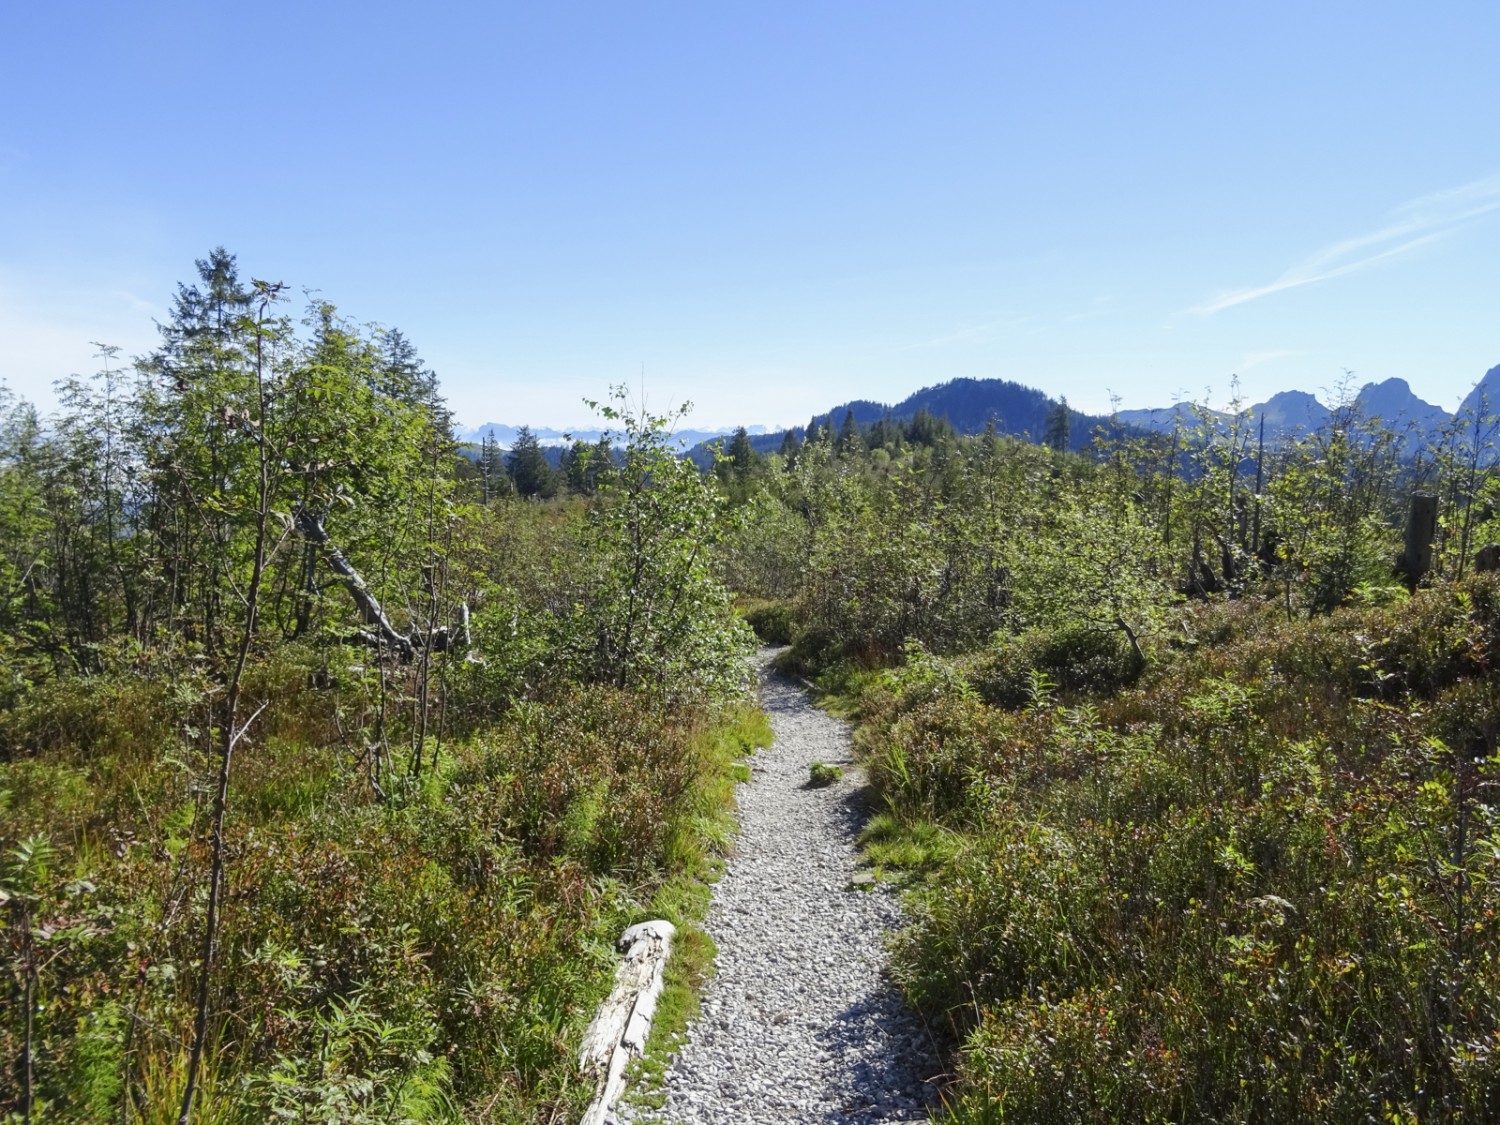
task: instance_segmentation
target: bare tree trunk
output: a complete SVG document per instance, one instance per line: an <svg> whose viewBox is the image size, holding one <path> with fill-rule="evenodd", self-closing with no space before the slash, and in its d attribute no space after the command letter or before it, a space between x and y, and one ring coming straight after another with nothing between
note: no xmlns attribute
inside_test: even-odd
<svg viewBox="0 0 1500 1125"><path fill-rule="evenodd" d="M36 1004L35 990L36 972L36 955L33 933L33 922L27 901L23 895L20 916L22 928L23 974L22 1000L24 1007L24 1014L21 1070L22 1092L22 1120L27 1125L31 1124L34 1099L34 1016Z"/></svg>
<svg viewBox="0 0 1500 1125"><path fill-rule="evenodd" d="M1414 590L1431 568L1433 543L1436 527L1438 504L1437 496L1426 493L1415 493L1411 496L1408 518L1405 533L1405 546L1402 556L1402 568L1405 573L1408 586Z"/></svg>

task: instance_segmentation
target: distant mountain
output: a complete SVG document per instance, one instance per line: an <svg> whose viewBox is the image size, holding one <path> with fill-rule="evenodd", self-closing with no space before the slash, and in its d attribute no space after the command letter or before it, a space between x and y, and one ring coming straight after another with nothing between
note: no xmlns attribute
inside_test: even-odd
<svg viewBox="0 0 1500 1125"><path fill-rule="evenodd" d="M1041 390L1008 380L962 378L924 388L893 405L856 398L815 414L817 422L839 427L850 412L863 428L883 419L905 421L924 411L951 424L961 435L979 433L992 421L1000 432L1037 441L1045 434L1047 418L1058 402ZM1424 438L1432 437L1453 418L1446 410L1417 396L1404 378L1395 377L1362 386L1354 400L1359 412L1403 432L1406 452L1414 451ZM1252 425L1264 420L1268 445L1314 432L1328 422L1332 413L1312 393L1287 389L1247 409ZM1168 407L1120 410L1112 418L1072 411L1069 443L1074 449L1086 446L1099 426L1112 426L1151 432L1169 432L1178 426L1197 424L1199 411L1190 404L1181 403ZM1490 369L1464 400L1459 412L1483 410L1500 415L1500 367ZM732 426L713 430L685 429L675 433L673 441L704 465L712 462L708 446L733 434ZM596 427L567 431L534 425L531 429L544 446L559 448L572 440L597 441L602 431ZM492 431L501 447L510 447L519 428L499 422L455 431L459 440L477 443ZM747 425L754 449L763 453L779 450L787 431ZM1223 422L1231 416L1220 412L1210 412ZM803 427L791 431L801 439Z"/></svg>
<svg viewBox="0 0 1500 1125"><path fill-rule="evenodd" d="M1467 413L1482 415L1500 413L1500 364L1488 370L1460 405L1459 414Z"/></svg>
<svg viewBox="0 0 1500 1125"><path fill-rule="evenodd" d="M1392 378L1383 382L1366 384L1357 394L1354 405L1366 418L1377 418L1393 429L1404 433L1406 452L1413 452L1424 438L1436 433L1451 417L1446 411L1417 397L1404 379ZM1313 395L1299 390L1278 392L1265 402L1252 405L1246 411L1252 427L1257 428L1264 419L1266 441L1273 445L1315 432L1329 421L1332 412ZM1165 408L1121 411L1116 416L1121 423L1159 432L1168 432L1178 425L1196 425L1202 410L1187 403ZM1227 412L1209 411L1210 416L1222 423L1231 417Z"/></svg>
<svg viewBox="0 0 1500 1125"><path fill-rule="evenodd" d="M1153 432L1170 432L1176 428L1196 425L1199 420L1199 409L1190 403L1179 403L1171 407L1121 410L1114 417L1122 424ZM1223 412L1209 410L1209 415L1218 421L1226 421L1230 416Z"/></svg>
<svg viewBox="0 0 1500 1125"><path fill-rule="evenodd" d="M1362 387L1355 399L1355 406L1364 417L1379 420L1399 436L1403 453L1408 456L1415 453L1425 441L1437 435L1453 417L1447 411L1420 398L1412 392L1406 380L1393 377L1378 384L1370 383Z"/></svg>
<svg viewBox="0 0 1500 1125"><path fill-rule="evenodd" d="M852 410L858 423L866 425L885 417L904 421L921 410L948 421L961 434L980 433L992 419L1000 432L1037 440L1045 433L1047 417L1058 402L1040 390L1007 380L962 378L920 389L892 407L862 399L833 407L829 412L836 427L840 425L846 413ZM1073 430L1076 444L1085 444L1096 426L1107 422L1106 417L1075 412Z"/></svg>
<svg viewBox="0 0 1500 1125"><path fill-rule="evenodd" d="M1452 418L1447 411L1418 397L1404 378L1394 377L1381 382L1365 384L1357 394L1355 403L1360 412L1367 417L1380 419L1392 426L1411 424L1425 430L1441 426Z"/></svg>
<svg viewBox="0 0 1500 1125"><path fill-rule="evenodd" d="M1313 432L1327 422L1331 412L1318 401L1314 395L1298 390L1278 392L1265 402L1251 406L1249 410L1252 423L1258 425L1263 417L1268 434L1273 433L1280 437Z"/></svg>
<svg viewBox="0 0 1500 1125"><path fill-rule="evenodd" d="M543 447L564 447L577 440L592 444L598 441L605 431L598 427L564 430L542 426L531 426L531 431ZM473 428L455 427L454 436L460 442L478 443L492 433L499 446L504 449L510 449L521 427L502 423L487 423ZM684 449L732 435L734 427L710 430L696 429L684 429L673 432L673 443ZM762 425L746 427L749 434L765 434L768 430Z"/></svg>
<svg viewBox="0 0 1500 1125"><path fill-rule="evenodd" d="M1424 441L1435 437L1454 417L1445 410L1418 397L1404 378L1392 377L1378 383L1366 383L1356 394L1353 406L1366 418L1377 419L1400 435L1404 452L1411 455ZM1250 406L1247 411L1253 426L1264 419L1267 443L1275 444L1316 431L1329 422L1332 412L1313 395L1296 389L1277 393L1265 402ZM1118 421L1144 429L1167 432L1180 422L1186 423L1195 418L1194 409L1185 404L1151 410L1129 410L1118 412ZM1461 409L1477 409L1481 399L1488 397L1490 412L1500 412L1500 365L1490 370L1469 395Z"/></svg>
<svg viewBox="0 0 1500 1125"><path fill-rule="evenodd" d="M959 434L980 434L992 420L999 432L1039 442L1045 433L1047 418L1059 402L1040 390L1007 380L962 378L921 389L895 405L866 400L851 400L812 416L821 425L842 426L845 416L852 412L857 424L865 428L880 420L907 421L922 411L949 422ZM1110 418L1073 410L1070 415L1070 446L1075 449L1086 447L1098 427L1112 425ZM751 436L752 447L763 454L778 451L787 432L783 430ZM694 448L689 455L700 464L712 463L705 444ZM805 433L805 427L794 427L792 431L800 440Z"/></svg>

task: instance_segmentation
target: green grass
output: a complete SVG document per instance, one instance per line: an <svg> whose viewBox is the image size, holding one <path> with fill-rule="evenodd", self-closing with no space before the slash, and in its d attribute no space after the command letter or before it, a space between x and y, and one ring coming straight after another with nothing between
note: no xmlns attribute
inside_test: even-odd
<svg viewBox="0 0 1500 1125"><path fill-rule="evenodd" d="M888 870L909 875L937 870L954 857L962 841L961 834L927 820L907 822L889 813L881 813L871 818L860 834L859 841L865 862L882 875Z"/></svg>
<svg viewBox="0 0 1500 1125"><path fill-rule="evenodd" d="M699 737L703 766L693 802L694 815L677 827L677 871L659 887L642 918L664 918L677 927L645 1056L632 1065L627 1099L656 1109L664 1105L663 1080L671 1059L684 1041L688 1025L698 1013L701 993L713 970L716 945L702 925L711 903L712 885L721 874L734 829L734 786L737 781L749 781L748 768L741 759L770 744L773 736L766 716L758 708L744 706L732 709Z"/></svg>
<svg viewBox="0 0 1500 1125"><path fill-rule="evenodd" d="M785 645L792 643L796 632L795 614L794 607L789 603L762 599L740 598L735 607L745 622L754 630L758 639L764 644Z"/></svg>
<svg viewBox="0 0 1500 1125"><path fill-rule="evenodd" d="M446 740L438 768L408 779L399 742L381 801L318 716L330 707L288 672L286 685L236 754L228 832L232 851L211 1029L223 1041L204 1076L202 1120L236 1123L289 1113L293 1119L511 1122L575 1119L590 1093L577 1077L576 1043L616 970L613 940L632 921L664 916L680 928L657 1024L662 1059L691 1016L714 955L701 923L732 838L734 786L745 756L771 737L765 718L755 707L693 708L606 688L577 688L512 710L463 741ZM0 763L0 890L25 894L36 923L51 936L39 986L37 1083L48 1120L92 1120L116 1117L127 1081L141 1121L174 1118L192 995L206 860L201 737L147 712L164 692L102 679L51 688L48 708L7 715L3 724L39 749ZM0 1005L0 1057L16 1058L21 1031L15 1006ZM15 854L33 834L51 859L26 866ZM148 750L135 725L171 733ZM93 713L95 703L128 698L146 703ZM0 1120L13 1107L11 1087L0 1078ZM142 1030L125 1050L124 1028L134 1020Z"/></svg>
<svg viewBox="0 0 1500 1125"><path fill-rule="evenodd" d="M809 770L809 786L818 788L831 786L842 778L844 772L840 767L829 765L820 761L810 763Z"/></svg>

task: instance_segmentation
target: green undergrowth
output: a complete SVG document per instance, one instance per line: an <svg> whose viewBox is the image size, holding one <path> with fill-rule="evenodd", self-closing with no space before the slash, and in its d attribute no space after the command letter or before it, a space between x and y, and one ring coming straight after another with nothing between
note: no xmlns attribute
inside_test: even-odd
<svg viewBox="0 0 1500 1125"><path fill-rule="evenodd" d="M787 602L750 598L742 598L737 601L736 607L742 618L751 628L762 643L770 645L790 645L796 633L795 606Z"/></svg>
<svg viewBox="0 0 1500 1125"><path fill-rule="evenodd" d="M1058 666L1056 641L1031 640L947 660L909 646L898 669L862 679L859 748L883 808L863 836L868 863L910 873L909 924L894 946L893 974L910 999L959 1045L945 1119L954 1122L1484 1122L1500 1117L1500 711L1500 585L1490 575L1369 606L1288 622L1283 607L1252 600L1195 605L1143 674L1117 678L1118 651L1080 644L1081 669Z"/></svg>
<svg viewBox="0 0 1500 1125"><path fill-rule="evenodd" d="M842 778L843 772L840 767L827 764L820 761L815 761L809 765L809 777L808 786L816 788L831 786Z"/></svg>
<svg viewBox="0 0 1500 1125"><path fill-rule="evenodd" d="M576 1079L577 1040L614 977L614 940L629 923L664 916L680 928L659 1026L666 1037L684 1025L713 954L700 922L731 829L732 763L769 737L763 715L749 705L676 706L639 693L575 685L512 707L493 724L456 742L429 741L420 775L407 771L411 746L388 745L382 799L369 784L369 745L347 743L339 733L372 698L358 666L328 668L325 656L286 645L253 664L247 695L270 702L237 752L226 837L227 877L212 1000L211 1042L195 1122L534 1122L576 1118L592 1091ZM27 1038L22 989L33 992L30 1040L35 1121L174 1121L182 1087L207 888L208 736L202 701L210 693L191 665L141 664L42 685L0 717L0 897L7 976L0 1025L0 1105L17 1105Z"/></svg>
<svg viewBox="0 0 1500 1125"><path fill-rule="evenodd" d="M955 855L960 842L960 836L951 830L928 820L907 821L888 813L877 813L862 829L859 840L864 862L873 868L878 878L892 876L903 879L921 876L939 869Z"/></svg>
<svg viewBox="0 0 1500 1125"><path fill-rule="evenodd" d="M704 735L705 767L698 790L692 828L676 858L674 874L659 888L646 914L673 922L677 929L645 1055L632 1066L630 1098L637 1103L660 1108L665 1099L661 1089L667 1066L684 1041L688 1023L698 1014L701 992L713 970L716 946L703 926L711 901L711 888L722 872L734 829L734 785L741 779L742 759L771 744L772 734L767 717L757 708L743 706L727 712L721 724Z"/></svg>

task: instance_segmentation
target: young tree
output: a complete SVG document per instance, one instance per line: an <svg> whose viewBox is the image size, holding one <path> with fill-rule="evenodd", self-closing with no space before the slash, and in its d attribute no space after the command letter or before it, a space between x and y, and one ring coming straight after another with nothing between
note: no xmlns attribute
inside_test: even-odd
<svg viewBox="0 0 1500 1125"><path fill-rule="evenodd" d="M835 445L836 452L841 456L851 455L857 451L863 451L864 447L852 409L846 412Z"/></svg>
<svg viewBox="0 0 1500 1125"><path fill-rule="evenodd" d="M676 456L668 445L671 424L686 412L686 407L674 418L653 416L632 408L624 387L615 389L613 405L593 406L620 429L624 443L617 468L600 484L582 531L577 556L585 572L561 640L577 677L660 694L672 698L737 695L745 689L748 631L731 609L729 592L714 576L713 549L729 527L726 498L687 459Z"/></svg>
<svg viewBox="0 0 1500 1125"><path fill-rule="evenodd" d="M486 505L499 496L511 493L511 486L508 474L505 469L504 457L492 428L481 440L481 447L478 463L478 468L481 485L481 500Z"/></svg>
<svg viewBox="0 0 1500 1125"><path fill-rule="evenodd" d="M560 460L560 474L569 491L579 496L592 496L613 465L613 452L607 435L603 435L593 446L576 439L570 448L564 450Z"/></svg>
<svg viewBox="0 0 1500 1125"><path fill-rule="evenodd" d="M734 432L729 449L729 462L737 478L744 479L759 461L759 457L751 444L747 430L742 425Z"/></svg>
<svg viewBox="0 0 1500 1125"><path fill-rule="evenodd" d="M1138 506L1098 482L1083 489L1051 499L1051 508L1042 511L1040 532L1013 542L1010 566L1018 621L1023 627L1056 629L1079 628L1124 636L1139 668L1147 662L1143 642L1160 627L1177 597L1172 588L1171 555Z"/></svg>
<svg viewBox="0 0 1500 1125"><path fill-rule="evenodd" d="M1291 617L1294 594L1300 591L1308 615L1329 612L1348 601L1361 586L1373 589L1391 586L1395 553L1393 485L1398 468L1395 436L1383 427L1360 418L1348 402L1335 409L1329 422L1317 432L1299 440L1283 451L1281 469L1268 488L1269 513L1278 537L1278 568L1286 611Z"/></svg>
<svg viewBox="0 0 1500 1125"><path fill-rule="evenodd" d="M260 304L254 321L235 326L233 332L250 336L253 356L248 374L253 382L253 394L243 415L226 415L224 421L244 431L253 447L254 477L243 500L253 525L250 572L243 593L243 616L233 660L224 687L224 701L218 728L218 764L210 822L211 869L199 964L192 1038L178 1124L190 1125L199 1071L208 1040L209 1008L225 874L226 852L225 830L233 752L264 705L242 722L240 706L245 670L255 638L261 590L271 544L269 532L279 459L273 454L270 411L274 378L268 351L275 341L275 329L266 312L282 288L279 284L254 283Z"/></svg>
<svg viewBox="0 0 1500 1125"><path fill-rule="evenodd" d="M160 326L162 345L139 363L138 433L145 473L141 512L150 540L147 547L161 577L156 602L172 627L213 656L221 651L227 603L234 598L228 579L244 559L245 541L227 498L249 494L254 473L253 448L239 428L254 395L243 319L250 311L254 293L240 283L234 257L219 247L197 264L200 284L180 286L169 321Z"/></svg>
<svg viewBox="0 0 1500 1125"><path fill-rule="evenodd" d="M784 434L778 453L783 458L785 467L790 468L794 461L801 447L801 442L798 441L795 430L789 428Z"/></svg>

